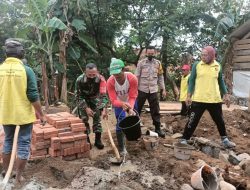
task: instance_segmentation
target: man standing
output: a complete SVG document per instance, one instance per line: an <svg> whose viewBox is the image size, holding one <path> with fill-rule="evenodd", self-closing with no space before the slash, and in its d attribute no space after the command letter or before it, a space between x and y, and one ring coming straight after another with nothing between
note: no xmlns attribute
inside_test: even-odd
<svg viewBox="0 0 250 190"><path fill-rule="evenodd" d="M182 66L182 73L180 89L180 97L179 101L180 101L182 105L180 115L185 116L189 115L189 110L188 106L187 106L185 101L186 101L188 89L188 83L190 75L190 66L186 64Z"/></svg>
<svg viewBox="0 0 250 190"><path fill-rule="evenodd" d="M190 139L194 132L199 122L199 121L205 110L208 110L213 120L217 126L219 133L221 137L222 143L225 148L232 148L236 146L235 144L228 139L222 112L222 105L221 92L225 102L228 107L230 106L229 96L228 96L226 87L224 81L222 77L222 68L220 64L215 60L215 49L211 46L207 46L202 50L201 55L201 61L193 65L191 75L189 79L188 95L186 101L187 105L191 105L190 117L185 127L181 143L186 144L188 139Z"/></svg>
<svg viewBox="0 0 250 190"><path fill-rule="evenodd" d="M12 39L8 39L5 43L5 53L7 58L5 60L0 66L0 122L3 126L5 134L3 149L3 170L4 168L3 176L8 169L10 160L12 149L14 135L16 126L19 125L20 129L18 137L18 144L16 164L16 182L20 184L22 177L22 173L24 169L28 158L30 153L30 146L33 123L36 120L35 111L42 122L45 122L45 117L42 111L40 103L35 74L31 68L26 65L20 60L24 58L24 48L22 44L18 41Z"/></svg>
<svg viewBox="0 0 250 190"><path fill-rule="evenodd" d="M136 99L138 92L138 84L137 79L135 75L129 72L124 72L124 63L122 60L113 58L110 65L110 76L107 82L107 89L109 96L111 102L114 107L115 111L115 115L117 120L116 128L116 132L118 144L119 152L123 155L127 153L125 146L125 140L124 135L120 127L119 126L119 121L121 121L126 116L124 111L125 111L130 115L135 115L135 112L133 111L135 104Z"/></svg>
<svg viewBox="0 0 250 190"><path fill-rule="evenodd" d="M107 110L106 106L108 102L106 91L106 82L104 77L98 73L97 67L94 63L90 63L86 65L86 69L85 72L77 78L75 88L76 95L79 108L79 114L84 122L87 129L87 134L91 133L90 132L90 126L88 122L90 116L93 118L93 131L95 134L95 146L99 149L103 149L104 146L101 140L102 129L101 122L101 114L103 118L107 117Z"/></svg>
<svg viewBox="0 0 250 190"><path fill-rule="evenodd" d="M135 74L137 76L138 80L138 111L141 115L141 111L144 104L146 100L147 99L149 103L151 116L153 120L153 124L155 127L155 131L160 137L164 138L165 134L161 129L160 115L159 111L160 111L158 96L158 84L162 90L162 95L164 99L166 96L165 84L163 75L163 71L162 66L160 61L154 58L155 56L155 48L151 46L146 49L147 58L146 58L142 60L137 64L137 68Z"/></svg>

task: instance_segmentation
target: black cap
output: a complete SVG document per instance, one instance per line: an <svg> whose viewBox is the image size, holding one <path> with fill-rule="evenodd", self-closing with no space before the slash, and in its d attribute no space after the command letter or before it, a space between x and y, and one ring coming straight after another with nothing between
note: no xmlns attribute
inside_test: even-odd
<svg viewBox="0 0 250 190"><path fill-rule="evenodd" d="M93 63L89 63L86 65L86 69L90 69L97 68L97 66Z"/></svg>
<svg viewBox="0 0 250 190"><path fill-rule="evenodd" d="M21 42L18 41L14 39L7 39L5 42L5 52L7 56L14 56L14 57L16 56L20 57L24 55L24 48Z"/></svg>

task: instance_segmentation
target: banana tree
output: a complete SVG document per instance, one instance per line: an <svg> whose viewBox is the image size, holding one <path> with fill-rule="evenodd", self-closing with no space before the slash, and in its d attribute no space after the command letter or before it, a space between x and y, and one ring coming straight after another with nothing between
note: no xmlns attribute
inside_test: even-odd
<svg viewBox="0 0 250 190"><path fill-rule="evenodd" d="M23 19L23 29L28 29L34 32L32 48L45 55L43 58L48 57L48 63L51 76L55 75L54 63L53 58L53 50L55 43L55 37L56 37L55 33L57 30L62 31L66 31L68 28L60 19L54 16L52 18L52 12L55 1L39 0L29 0L27 4L27 10L29 16ZM48 101L49 93L46 89L48 89L48 82L45 78L49 75L46 72L49 70L42 69L43 83L43 90L45 101L46 109L49 105L49 99ZM54 79L52 83L53 88L58 89L56 85ZM40 63L45 65L45 60ZM43 65L42 65L41 68L47 68ZM57 96L54 101L58 101ZM58 94L56 91L54 94Z"/></svg>

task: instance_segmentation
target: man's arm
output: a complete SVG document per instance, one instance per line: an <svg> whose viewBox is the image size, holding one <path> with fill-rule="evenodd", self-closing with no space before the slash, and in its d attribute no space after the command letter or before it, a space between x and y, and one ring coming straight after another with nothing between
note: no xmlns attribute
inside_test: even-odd
<svg viewBox="0 0 250 190"><path fill-rule="evenodd" d="M164 79L163 72L162 64L159 62L158 77L158 81L157 82L160 87L160 89L164 90L165 92L165 83Z"/></svg>
<svg viewBox="0 0 250 190"><path fill-rule="evenodd" d="M136 99L138 95L138 81L135 75L131 74L132 75L128 75L128 79L130 84L130 86L128 94L129 95L128 102L133 110Z"/></svg>
<svg viewBox="0 0 250 190"><path fill-rule="evenodd" d="M199 62L197 62L193 64L191 72L189 79L188 86L188 93L190 96L190 98L193 93L195 88L195 82L197 74L196 69L197 66Z"/></svg>
<svg viewBox="0 0 250 190"><path fill-rule="evenodd" d="M29 67L25 65L24 66L26 71L27 77L27 89L26 93L29 100L33 106L40 119L44 122L46 121L45 116L44 116L40 102L38 89L37 86L36 77L34 71Z"/></svg>
<svg viewBox="0 0 250 190"><path fill-rule="evenodd" d="M78 77L75 84L75 93L77 105L81 108L85 109L87 108L87 104L83 96L81 96L80 87L80 85L83 75L82 75Z"/></svg>
<svg viewBox="0 0 250 190"><path fill-rule="evenodd" d="M221 91L222 95L224 95L228 93L224 80L222 74L222 68L220 64L220 67L218 79L218 83L220 88L220 93Z"/></svg>

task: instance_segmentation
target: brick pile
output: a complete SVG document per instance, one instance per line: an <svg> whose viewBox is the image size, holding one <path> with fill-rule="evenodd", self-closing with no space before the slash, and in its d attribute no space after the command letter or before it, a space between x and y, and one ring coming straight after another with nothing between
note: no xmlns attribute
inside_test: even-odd
<svg viewBox="0 0 250 190"><path fill-rule="evenodd" d="M47 125L43 126L38 122L34 124L32 133L31 150L31 159L44 158L48 156L55 157L61 157L65 160L73 160L79 158L88 157L90 150L90 145L87 141L87 135L85 134L86 128L84 124L80 118L76 117L71 114L67 112L62 112L55 114L46 114L47 121Z"/></svg>

